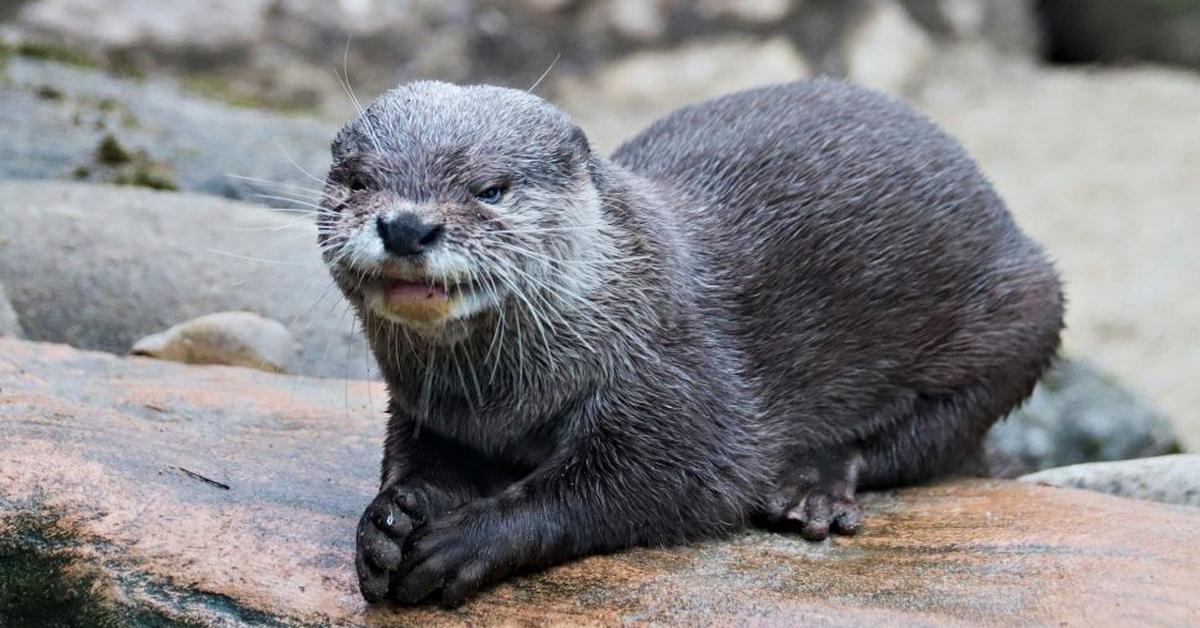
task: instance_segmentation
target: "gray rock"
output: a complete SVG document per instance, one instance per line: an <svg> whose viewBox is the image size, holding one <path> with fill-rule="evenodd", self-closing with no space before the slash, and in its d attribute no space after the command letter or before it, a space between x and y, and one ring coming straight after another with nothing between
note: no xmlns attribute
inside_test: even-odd
<svg viewBox="0 0 1200 628"><path fill-rule="evenodd" d="M1166 416L1122 387L1118 382L1082 361L1062 360L1049 371L1024 405L992 428L985 442L986 457L996 476L1013 477L1043 469L1087 462L1121 460L1181 452L1182 447L1172 424Z"/></svg>
<svg viewBox="0 0 1200 628"><path fill-rule="evenodd" d="M932 59L936 51L935 43L929 35L896 0L875 0L869 3L869 8L846 34L842 50L849 80L883 91L898 94L913 83L926 64Z"/></svg>
<svg viewBox="0 0 1200 628"><path fill-rule="evenodd" d="M611 60L629 53L666 49L703 39L783 38L803 50L805 57L822 72L846 75L841 43L852 27L881 0L807 2L798 0L511 0L507 1L447 0L329 2L325 0L213 0L203 3L164 3L151 0L29 0L12 13L6 32L12 39L81 49L109 66L132 66L144 72L203 78L240 97L287 105L299 104L342 116L352 109L335 74L347 66L364 96L416 78L493 83L523 88L531 85L554 59L561 56L553 77L585 78ZM1035 52L1037 27L1031 0L887 0L888 5L899 2L923 30L936 33L936 44L985 40L1027 56ZM894 56L886 46L874 46L873 52L885 63ZM543 94L554 90L554 80L543 85ZM902 57L912 56L905 38Z"/></svg>
<svg viewBox="0 0 1200 628"><path fill-rule="evenodd" d="M289 372L296 357L297 344L283 323L248 312L219 312L188 320L164 331L139 339L130 350L130 354L191 364L215 364L241 366L272 372Z"/></svg>
<svg viewBox="0 0 1200 628"><path fill-rule="evenodd" d="M196 191L283 207L291 202L267 196L315 197L318 184L307 173L322 178L328 167L328 146L337 125L317 120L229 106L186 94L169 81L149 82L115 78L98 71L14 56L8 60L8 80L0 83L0 179L50 179L132 183L138 185Z"/></svg>
<svg viewBox="0 0 1200 628"><path fill-rule="evenodd" d="M2 283L0 283L0 337L24 338L24 334L16 313L12 306Z"/></svg>
<svg viewBox="0 0 1200 628"><path fill-rule="evenodd" d="M0 182L0 218L5 237L0 247L0 277L29 338L124 354L139 338L166 329L177 322L215 312L249 310L285 323L299 343L296 372L332 377L361 376L369 371L365 341L353 331L354 317L328 277L315 243L315 229L308 218L208 196L160 192L136 188L48 182Z"/></svg>
<svg viewBox="0 0 1200 628"><path fill-rule="evenodd" d="M1086 489L1120 496L1152 501L1200 507L1200 454L1179 454L1132 460L1081 464L1049 469L1023 476L1020 480L1046 485Z"/></svg>

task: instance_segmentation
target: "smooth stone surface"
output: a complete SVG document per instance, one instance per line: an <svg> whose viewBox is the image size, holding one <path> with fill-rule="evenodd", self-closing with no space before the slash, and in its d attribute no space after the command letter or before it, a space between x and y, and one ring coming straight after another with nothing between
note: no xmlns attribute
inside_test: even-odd
<svg viewBox="0 0 1200 628"><path fill-rule="evenodd" d="M916 80L925 65L932 59L936 52L935 42L929 35L896 0L874 0L866 13L848 33L843 43L848 79L875 89L894 94L900 94Z"/></svg>
<svg viewBox="0 0 1200 628"><path fill-rule="evenodd" d="M814 545L790 536L750 532L725 541L664 549L641 549L583 560L502 584L458 610L366 608L357 593L351 560L355 520L374 490L383 424L381 386L282 376L233 367L196 366L78 351L64 346L0 339L0 562L0 610L12 624L31 616L81 623L175 622L189 620L217 625L330 624L345 626L515 624L713 623L830 625L1123 624L1189 625L1200 621L1200 510L1010 481L966 481L866 495L866 528L857 536ZM65 590L77 592L65 602L56 595Z"/></svg>
<svg viewBox="0 0 1200 628"><path fill-rule="evenodd" d="M9 300L3 284L4 283L0 283L0 337L9 337L22 338L24 333L17 315Z"/></svg>
<svg viewBox="0 0 1200 628"><path fill-rule="evenodd" d="M136 188L52 182L0 182L0 220L5 235L0 245L0 276L29 338L125 354L136 340L185 320L215 312L249 310L284 323L299 344L296 373L333 377L361 377L375 369L364 339L354 331L355 318L320 260L314 227L310 218L204 195L167 193Z"/></svg>
<svg viewBox="0 0 1200 628"><path fill-rule="evenodd" d="M1004 477L1014 477L1043 469L1096 461L1111 461L1179 453L1183 448L1174 426L1166 415L1124 387L1114 378L1098 370L1085 361L1060 360L1043 377L1029 399L1019 408L990 429L985 442L985 451L992 473Z"/></svg>
<svg viewBox="0 0 1200 628"><path fill-rule="evenodd" d="M329 144L339 124L312 118L231 106L186 93L169 80L143 81L119 78L94 70L12 56L0 73L8 78L0 82L0 179L48 179L111 182L125 180L162 185L280 207L300 206L292 201L269 197L287 196L313 203L321 186L308 175L323 179L329 164ZM105 138L111 138L117 149L101 150Z"/></svg>
<svg viewBox="0 0 1200 628"><path fill-rule="evenodd" d="M1023 476L1021 480L1038 484L1085 489L1131 498L1200 507L1200 454L1179 454L1113 462L1089 463L1049 469Z"/></svg>
<svg viewBox="0 0 1200 628"><path fill-rule="evenodd" d="M297 345L286 327L278 321L266 318L252 312L218 312L179 323L164 331L143 338L134 343L130 354L191 364L214 364L249 367L270 372L288 372L295 360Z"/></svg>

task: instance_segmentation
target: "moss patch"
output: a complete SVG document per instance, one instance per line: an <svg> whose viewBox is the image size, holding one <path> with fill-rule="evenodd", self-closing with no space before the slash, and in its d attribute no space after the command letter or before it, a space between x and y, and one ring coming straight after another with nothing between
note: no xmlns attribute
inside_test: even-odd
<svg viewBox="0 0 1200 628"><path fill-rule="evenodd" d="M119 166L133 162L133 155L126 149L125 149L115 137L110 134L103 137L97 147L94 154L97 163L109 166Z"/></svg>
<svg viewBox="0 0 1200 628"><path fill-rule="evenodd" d="M51 44L34 42L27 42L18 45L15 49L16 54L27 57L83 67L97 67L97 61L86 53L68 47Z"/></svg>
<svg viewBox="0 0 1200 628"><path fill-rule="evenodd" d="M178 190L179 186L173 177L169 165L155 161L146 151L131 151L124 146L111 134L105 134L94 152L95 163L101 170L109 173L111 182L120 185L129 185L162 190ZM75 169L76 175L85 171L84 177L90 175L91 170L84 165Z"/></svg>
<svg viewBox="0 0 1200 628"><path fill-rule="evenodd" d="M35 89L34 93L38 97L45 100L60 101L65 97L62 91L55 87L50 85L41 85Z"/></svg>
<svg viewBox="0 0 1200 628"><path fill-rule="evenodd" d="M174 191L179 189L178 183L173 178L163 167L157 164L141 164L129 173L120 174L112 181L119 185L128 185L161 190Z"/></svg>
<svg viewBox="0 0 1200 628"><path fill-rule="evenodd" d="M0 624L14 628L29 626L95 626L99 628L116 628L127 625L115 608L98 596L94 576L73 567L69 554L72 540L56 527L51 519L23 515L10 518L0 538Z"/></svg>
<svg viewBox="0 0 1200 628"><path fill-rule="evenodd" d="M284 114L311 114L317 109L311 103L264 96L258 89L240 86L219 76L211 74L193 74L183 78L180 83L182 88L191 93L204 98L239 108L262 109Z"/></svg>
<svg viewBox="0 0 1200 628"><path fill-rule="evenodd" d="M0 625L5 628L68 627L122 628L133 626L144 628L190 627L247 623L265 626L283 625L278 619L265 613L244 607L226 596L172 588L137 571L109 573L119 589L140 591L149 600L137 603L122 595L106 595L114 582L105 582L96 566L79 558L78 548L89 545L73 537L68 526L54 516L40 512L36 514L23 513L0 518Z"/></svg>

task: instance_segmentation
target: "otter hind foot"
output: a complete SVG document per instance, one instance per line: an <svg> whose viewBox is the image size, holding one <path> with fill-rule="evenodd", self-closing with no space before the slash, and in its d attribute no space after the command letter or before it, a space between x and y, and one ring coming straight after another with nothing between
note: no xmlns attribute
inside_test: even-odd
<svg viewBox="0 0 1200 628"><path fill-rule="evenodd" d="M764 527L777 531L798 533L807 540L820 541L828 537L831 532L846 535L853 535L860 529L862 517L855 496L859 474L863 466L863 457L855 450L839 454L812 454L801 457L781 475L773 496L767 501L763 518Z"/></svg>

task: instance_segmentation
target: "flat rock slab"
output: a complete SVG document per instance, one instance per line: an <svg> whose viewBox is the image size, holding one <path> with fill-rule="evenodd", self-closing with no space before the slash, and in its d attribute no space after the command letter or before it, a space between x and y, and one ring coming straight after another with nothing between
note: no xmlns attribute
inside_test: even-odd
<svg viewBox="0 0 1200 628"><path fill-rule="evenodd" d="M642 622L843 625L1078 624L1091 623L1182 625L1200 623L1200 510L1008 481L963 481L866 496L867 527L856 537L812 545L793 537L755 532L684 548L636 550L577 562L503 584L459 610L367 608L358 596L351 561L355 521L373 492L382 433L382 387L376 384L282 376L234 367L194 366L80 351L63 346L0 338L0 624L37 620L110 625L188 621L220 625L370 625L598 623Z"/></svg>

